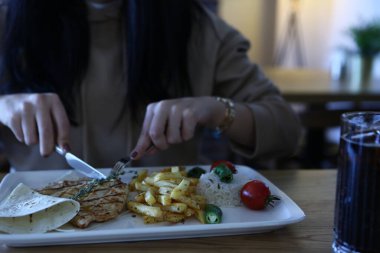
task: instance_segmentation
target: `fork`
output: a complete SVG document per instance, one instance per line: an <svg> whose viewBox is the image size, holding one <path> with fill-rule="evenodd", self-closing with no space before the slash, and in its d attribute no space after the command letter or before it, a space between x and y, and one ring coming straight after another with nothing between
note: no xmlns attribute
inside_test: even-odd
<svg viewBox="0 0 380 253"><path fill-rule="evenodd" d="M115 178L119 176L123 170L129 166L132 160L129 156L128 158L122 158L118 161L115 164L111 170L109 176L107 177L113 177ZM155 146L154 145L152 142L146 150L147 151L148 151Z"/></svg>
<svg viewBox="0 0 380 253"><path fill-rule="evenodd" d="M111 169L110 173L108 177L115 177L115 178L119 176L124 169L129 166L131 162L131 158L130 157L128 158L123 158L116 162L112 169Z"/></svg>

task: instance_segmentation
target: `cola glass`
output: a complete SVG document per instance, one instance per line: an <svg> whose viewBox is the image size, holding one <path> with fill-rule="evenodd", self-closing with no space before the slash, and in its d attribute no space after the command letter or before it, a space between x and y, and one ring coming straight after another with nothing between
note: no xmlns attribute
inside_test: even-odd
<svg viewBox="0 0 380 253"><path fill-rule="evenodd" d="M335 210L334 229L334 241L332 245L334 252L380 252L380 112L352 112L341 115L341 131L339 151Z"/></svg>

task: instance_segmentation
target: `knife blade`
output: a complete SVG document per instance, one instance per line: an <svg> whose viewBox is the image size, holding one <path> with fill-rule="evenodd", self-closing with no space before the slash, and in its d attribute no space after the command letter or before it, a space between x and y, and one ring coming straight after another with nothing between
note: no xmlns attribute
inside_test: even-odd
<svg viewBox="0 0 380 253"><path fill-rule="evenodd" d="M105 175L85 162L74 155L72 153L64 151L63 149L57 146L55 148L56 152L64 157L69 165L76 171L86 176L87 177L98 179L105 179L106 177Z"/></svg>

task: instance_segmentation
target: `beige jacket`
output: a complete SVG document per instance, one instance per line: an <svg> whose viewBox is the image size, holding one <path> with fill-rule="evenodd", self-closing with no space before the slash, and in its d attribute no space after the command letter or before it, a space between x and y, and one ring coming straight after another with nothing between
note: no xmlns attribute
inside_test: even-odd
<svg viewBox="0 0 380 253"><path fill-rule="evenodd" d="M265 157L274 157L292 154L297 146L300 133L300 126L297 117L281 96L277 88L265 76L258 66L250 62L246 54L250 44L242 35L213 14L206 12L201 29L195 27L189 49L189 70L194 96L215 96L228 97L237 102L244 102L251 110L256 122L256 149L252 150L231 142L230 146L234 152L253 159ZM89 68L77 98L79 102L78 112L80 125L71 129L71 142L72 152L96 167L111 167L119 159L128 155L136 143L139 135L142 121L136 124L131 121L129 111L124 111L120 124L114 125L121 109L126 92L123 83L126 77L123 71L123 53L119 6L114 3L103 9L99 10L89 5L89 20L91 28L91 48ZM1 127L0 142L12 166L19 170L61 169L68 166L56 153L45 159L40 156L38 146L29 147L17 142L9 129ZM200 128L196 137L191 141L173 146L168 149L153 156L146 156L142 160L135 162L134 166L152 166L208 163L207 154L201 152L202 138L202 129ZM144 112L139 113L143 119Z"/></svg>

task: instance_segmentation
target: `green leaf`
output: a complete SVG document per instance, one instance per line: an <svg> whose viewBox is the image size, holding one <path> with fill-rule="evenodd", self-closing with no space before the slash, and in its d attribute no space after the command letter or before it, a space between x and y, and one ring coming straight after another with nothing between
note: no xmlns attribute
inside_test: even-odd
<svg viewBox="0 0 380 253"><path fill-rule="evenodd" d="M352 38L356 44L360 54L365 57L372 57L380 52L380 20L373 20L375 21L368 22L361 25L356 26L349 29L349 33Z"/></svg>

